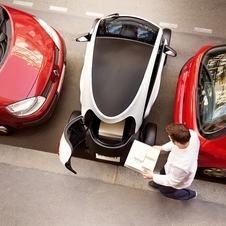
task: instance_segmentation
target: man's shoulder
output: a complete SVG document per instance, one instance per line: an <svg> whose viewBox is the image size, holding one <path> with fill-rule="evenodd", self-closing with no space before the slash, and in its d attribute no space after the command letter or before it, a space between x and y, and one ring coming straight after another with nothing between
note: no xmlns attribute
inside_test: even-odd
<svg viewBox="0 0 226 226"><path fill-rule="evenodd" d="M198 134L193 130L191 129L188 130L192 133Z"/></svg>
<svg viewBox="0 0 226 226"><path fill-rule="evenodd" d="M196 131L189 129L191 136L198 137L198 135Z"/></svg>
<svg viewBox="0 0 226 226"><path fill-rule="evenodd" d="M200 144L200 142L197 132L196 132L193 130L189 130L191 135L191 141L192 143L197 145L198 147Z"/></svg>

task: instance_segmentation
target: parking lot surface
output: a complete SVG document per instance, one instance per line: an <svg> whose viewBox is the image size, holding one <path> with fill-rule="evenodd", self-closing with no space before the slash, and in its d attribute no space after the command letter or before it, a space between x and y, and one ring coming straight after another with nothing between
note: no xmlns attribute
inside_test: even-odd
<svg viewBox="0 0 226 226"><path fill-rule="evenodd" d="M74 225L78 226L97 225L152 225L189 225L208 226L215 225L224 225L226 218L225 214L226 206L225 185L198 180L195 180L191 187L198 192L198 198L187 201L178 201L169 199L164 197L156 190L150 189L147 185L147 181L138 173L124 167L106 164L78 158L72 159L77 163L78 174L74 175L65 169L59 161L57 154L43 152L5 145L0 145L0 178L1 182L0 199L1 200L0 207L1 212L0 221L2 226L10 225L25 226Z"/></svg>

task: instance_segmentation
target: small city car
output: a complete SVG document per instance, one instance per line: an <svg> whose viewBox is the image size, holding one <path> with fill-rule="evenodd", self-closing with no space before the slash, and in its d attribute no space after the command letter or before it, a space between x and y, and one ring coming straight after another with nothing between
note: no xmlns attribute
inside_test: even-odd
<svg viewBox="0 0 226 226"><path fill-rule="evenodd" d="M59 156L60 160L65 167L75 173L76 173L71 163L72 154L77 150L80 143L83 143L85 152L91 156L93 160L106 162L123 165L127 156L134 139L150 144L154 144L155 140L157 127L155 123L143 121L148 115L159 91L162 71L167 59L167 55L176 56L176 52L169 47L171 36L171 29L163 29L150 21L136 16L126 15L120 15L116 13L100 19L96 19L90 32L77 38L77 42L88 42L82 71L80 81L80 93L81 111L75 111L72 113L68 123L65 128L59 143Z"/></svg>
<svg viewBox="0 0 226 226"><path fill-rule="evenodd" d="M50 117L55 107L60 94L65 74L66 56L66 49L64 41L58 32L53 28L47 25L42 19L22 11L0 4L0 135L7 135L13 132L14 130L36 125L42 123Z"/></svg>
<svg viewBox="0 0 226 226"><path fill-rule="evenodd" d="M226 178L226 45L206 45L199 49L195 55L185 64L181 70L178 80L176 92L174 115L174 122L184 123L191 129L195 130L198 134L200 141L200 149L198 161L199 165L199 171L208 176Z"/></svg>

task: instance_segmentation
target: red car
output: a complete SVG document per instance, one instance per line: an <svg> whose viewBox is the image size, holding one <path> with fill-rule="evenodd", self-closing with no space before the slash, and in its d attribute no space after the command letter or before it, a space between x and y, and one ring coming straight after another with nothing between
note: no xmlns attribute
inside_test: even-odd
<svg viewBox="0 0 226 226"><path fill-rule="evenodd" d="M53 28L48 25L41 19L25 12L0 4L0 134L5 135L9 134L15 130L42 123L50 117L55 107L60 94L64 78L66 61L66 49L64 41L58 32Z"/></svg>
<svg viewBox="0 0 226 226"><path fill-rule="evenodd" d="M174 122L184 123L191 129L195 130L198 134L200 140L199 167L205 175L216 177L226 178L226 45L206 45L199 49L197 53L185 64L181 70L178 80L176 94L174 112Z"/></svg>

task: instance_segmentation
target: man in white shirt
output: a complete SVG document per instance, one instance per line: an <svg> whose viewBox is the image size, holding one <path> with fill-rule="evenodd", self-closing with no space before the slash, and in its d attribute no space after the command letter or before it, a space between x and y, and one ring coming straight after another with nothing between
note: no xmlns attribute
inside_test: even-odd
<svg viewBox="0 0 226 226"><path fill-rule="evenodd" d="M180 200L187 200L193 198L197 196L196 192L188 188L193 181L196 173L198 163L198 155L200 144L198 137L195 131L189 129L183 124L175 123L166 126L166 131L171 141L161 146L153 146L153 147L163 151L170 151L166 164L160 172L160 174L156 174L151 171L145 170L142 174L145 179L153 179L148 183L150 187L158 188L161 193L165 196L169 198Z"/></svg>

